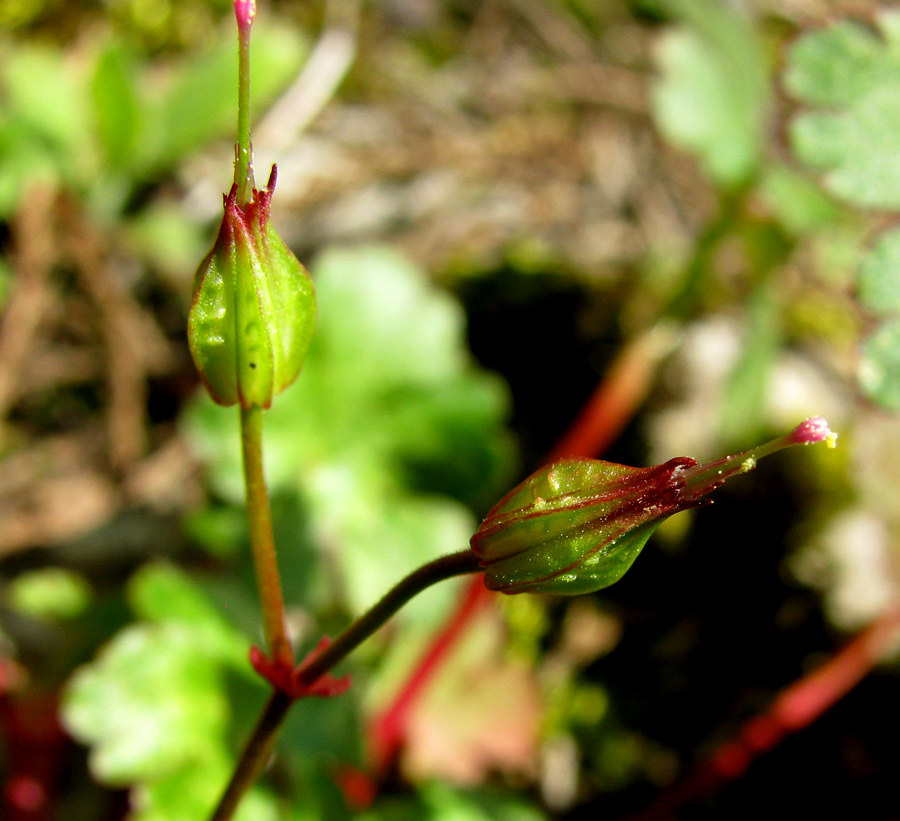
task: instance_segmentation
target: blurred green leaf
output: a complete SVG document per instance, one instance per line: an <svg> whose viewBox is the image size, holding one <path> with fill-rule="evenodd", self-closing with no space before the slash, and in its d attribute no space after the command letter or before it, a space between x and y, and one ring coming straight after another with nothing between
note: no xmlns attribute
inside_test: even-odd
<svg viewBox="0 0 900 821"><path fill-rule="evenodd" d="M91 85L92 109L95 129L106 163L117 169L125 169L135 156L136 144L140 129L141 114L143 103L138 97L136 66L132 53L119 42L112 42L98 54Z"/></svg>
<svg viewBox="0 0 900 821"><path fill-rule="evenodd" d="M0 66L0 89L4 96L0 119L0 216L7 217L18 208L19 199L37 185L56 185L60 179L68 183L82 179L91 166L92 156L86 145L86 124L83 89L76 74L66 62L62 53L51 48L20 44L3 50Z"/></svg>
<svg viewBox="0 0 900 821"><path fill-rule="evenodd" d="M205 821L209 816L231 774L232 764L231 760L221 755L206 757L200 765L183 768L173 774L141 786L134 791L133 802L135 810L129 817L129 821ZM274 798L258 789L250 791L243 799L234 816L235 821L276 821L280 818Z"/></svg>
<svg viewBox="0 0 900 821"><path fill-rule="evenodd" d="M129 584L129 600L142 621L125 628L111 640L93 662L76 671L63 696L62 721L73 736L91 747L90 766L97 779L112 786L136 786L135 799L139 819L179 818L188 821L205 819L228 777L232 759L226 740L230 711L222 676L224 666L251 675L246 659L247 641L225 622L187 575L171 566L156 563L140 570ZM274 817L270 809L255 816L245 809L244 819Z"/></svg>
<svg viewBox="0 0 900 821"><path fill-rule="evenodd" d="M680 0L667 5L687 24L670 30L660 40L657 55L662 74L653 94L654 114L659 128L672 143L697 154L705 170L716 183L729 187L743 183L755 172L761 154L764 122L768 104L767 74L764 55L752 21L738 11L737 7L708 0Z"/></svg>
<svg viewBox="0 0 900 821"><path fill-rule="evenodd" d="M766 169L759 185L760 194L780 224L792 235L801 238L805 235L825 229L838 220L842 213L840 208L822 192L815 183L796 171L783 165L774 165Z"/></svg>
<svg viewBox="0 0 900 821"><path fill-rule="evenodd" d="M31 616L51 619L75 617L81 613L90 602L91 590L88 581L78 573L64 568L48 567L18 575L9 585L6 597L9 607Z"/></svg>
<svg viewBox="0 0 900 821"><path fill-rule="evenodd" d="M127 592L129 603L139 619L149 622L178 624L191 627L195 632L197 641L203 643L205 655L221 660L229 660L239 669L246 666L247 650L247 641L231 627L204 594L184 572L169 564L157 563L143 566L129 581Z"/></svg>
<svg viewBox="0 0 900 821"><path fill-rule="evenodd" d="M198 224L187 216L183 207L169 202L153 202L127 223L126 228L131 251L156 269L161 271L187 294L190 290L191 278L199 260L203 258L209 250L208 238Z"/></svg>
<svg viewBox="0 0 900 821"><path fill-rule="evenodd" d="M868 396L884 408L893 411L900 410L900 320L892 320L884 324L863 342L859 371L860 384Z"/></svg>
<svg viewBox="0 0 900 821"><path fill-rule="evenodd" d="M31 130L13 118L4 119L0 111L0 167L4 171L0 176L0 217L8 218L16 211L21 197L37 186L55 186L61 175L59 165L51 150L35 137Z"/></svg>
<svg viewBox="0 0 900 821"><path fill-rule="evenodd" d="M769 377L778 357L782 335L780 306L771 283L761 283L750 297L744 319L744 334L740 354L724 386L721 410L719 416L719 433L722 441L731 447L744 447L759 439L764 433L764 414L765 400L769 393Z"/></svg>
<svg viewBox="0 0 900 821"><path fill-rule="evenodd" d="M544 821L548 816L513 793L489 788L460 789L435 781L422 785L417 798L394 798L378 801L371 810L355 816L356 821Z"/></svg>
<svg viewBox="0 0 900 821"><path fill-rule="evenodd" d="M432 782L425 785L421 791L426 804L431 813L428 817L436 821L541 821L547 817L534 806L528 804L519 796L487 789L460 790L439 782Z"/></svg>
<svg viewBox="0 0 900 821"><path fill-rule="evenodd" d="M13 286L13 273L7 261L2 257L0 257L0 311L4 308L8 299ZM3 213L2 205L0 205L0 213ZM2 200L2 195L0 195L0 200Z"/></svg>
<svg viewBox="0 0 900 821"><path fill-rule="evenodd" d="M900 107L896 104L900 95L900 13L886 12L877 17L877 32L855 22L843 21L801 37L790 51L785 79L788 90L808 107L828 110L807 112L797 117L791 128L792 145L798 157L811 168L824 172L824 184L834 194L858 206L882 208L900 207Z"/></svg>
<svg viewBox="0 0 900 821"><path fill-rule="evenodd" d="M895 229L881 234L875 245L862 260L859 276L859 297L862 304L869 310L878 315L894 314L900 311L900 230Z"/></svg>
<svg viewBox="0 0 900 821"><path fill-rule="evenodd" d="M809 105L833 108L851 106L893 81L900 66L900 16L895 11L877 16L878 31L855 21L843 20L817 31L810 32L799 38L790 51L785 77L786 84L790 92Z"/></svg>
<svg viewBox="0 0 900 821"><path fill-rule="evenodd" d="M190 541L204 548L211 554L220 558L234 557L248 538L248 529L246 512L230 506L208 506L192 512L185 518L183 525Z"/></svg>
<svg viewBox="0 0 900 821"><path fill-rule="evenodd" d="M156 625L135 624L122 631L111 641L92 664L79 670L70 682L63 704L63 719L68 730L79 740L92 746L90 761L94 775L105 783L122 786L167 776L189 766L200 766L204 760L220 754L229 709L218 680L219 670L197 639L197 633L187 625L169 623Z"/></svg>
<svg viewBox="0 0 900 821"><path fill-rule="evenodd" d="M149 163L154 166L168 166L214 138L233 131L237 97L237 59L234 41L231 37L223 37L208 51L196 57L178 72L162 99L157 111L151 118L141 146ZM305 42L296 30L284 25L275 27L260 21L254 26L251 65L251 86L253 90L253 109L258 112L286 85L299 69L306 51Z"/></svg>
<svg viewBox="0 0 900 821"><path fill-rule="evenodd" d="M86 121L83 89L77 81L77 76L66 63L61 52L45 47L20 45L5 54L2 77L8 111L12 112L21 124L32 130L36 136L64 156L74 155L75 149L84 138Z"/></svg>
<svg viewBox="0 0 900 821"><path fill-rule="evenodd" d="M302 376L266 413L265 441L269 479L273 487L299 488L310 509L313 528L321 545L333 545L350 604L355 610L369 605L404 574L437 555L465 548L475 523L469 510L446 494L467 500L498 495L514 468L513 447L502 425L509 401L502 382L474 366L465 349L462 309L451 296L430 286L420 271L397 253L381 248L329 251L312 268L319 307L319 324ZM186 419L194 444L210 465L210 481L223 495L237 503L244 497L235 413L200 400Z"/></svg>

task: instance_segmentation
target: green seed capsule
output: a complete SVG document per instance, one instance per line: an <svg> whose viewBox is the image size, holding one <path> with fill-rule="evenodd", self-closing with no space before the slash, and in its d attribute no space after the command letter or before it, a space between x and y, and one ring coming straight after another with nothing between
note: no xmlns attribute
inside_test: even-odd
<svg viewBox="0 0 900 821"><path fill-rule="evenodd" d="M244 206L237 203L237 185L224 198L224 215L216 242L195 275L193 303L189 314L188 333L191 353L202 380L214 400L218 404L269 407L273 398L298 377L312 338L316 312L314 288L305 269L275 232L268 215L276 178L274 165L265 191L253 190L252 200Z"/></svg>
<svg viewBox="0 0 900 821"><path fill-rule="evenodd" d="M566 459L542 468L513 490L491 510L471 540L471 548L481 559L487 588L507 593L542 592L579 595L612 585L627 571L656 527L670 514L698 504L681 499L681 473L696 462L681 457L655 467L636 468L590 459Z"/></svg>
<svg viewBox="0 0 900 821"><path fill-rule="evenodd" d="M505 593L540 592L572 595L592 592L613 584L628 570L655 529L670 515L707 503L706 496L730 478L754 469L759 458L791 446L821 442L833 448L837 438L822 418L813 416L796 427L791 433L750 450L702 465L687 457L678 457L655 467L635 468L603 461L578 458L565 459L538 470L503 498L488 514L471 540L471 549L480 559L487 588Z"/></svg>

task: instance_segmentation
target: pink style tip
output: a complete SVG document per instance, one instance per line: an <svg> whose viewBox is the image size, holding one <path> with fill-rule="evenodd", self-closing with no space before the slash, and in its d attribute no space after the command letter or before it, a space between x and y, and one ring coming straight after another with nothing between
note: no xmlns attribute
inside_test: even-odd
<svg viewBox="0 0 900 821"><path fill-rule="evenodd" d="M826 420L821 417L815 416L807 419L795 428L789 436L791 442L797 444L811 444L826 441L830 447L834 447L837 438L837 434L833 433L830 429Z"/></svg>
<svg viewBox="0 0 900 821"><path fill-rule="evenodd" d="M243 28L251 25L256 14L257 7L256 0L235 0L234 5L235 15L239 26Z"/></svg>

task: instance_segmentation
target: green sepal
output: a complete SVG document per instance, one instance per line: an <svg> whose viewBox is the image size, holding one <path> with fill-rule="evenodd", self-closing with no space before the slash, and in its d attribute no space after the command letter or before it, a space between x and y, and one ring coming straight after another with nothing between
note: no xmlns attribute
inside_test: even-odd
<svg viewBox="0 0 900 821"><path fill-rule="evenodd" d="M526 552L495 563L490 566L490 574L485 576L488 588L508 593L538 592L562 595L580 595L594 592L614 584L628 571L650 537L665 517L662 517L592 549L591 539L575 540L569 543L567 552L572 560L571 566L560 571L553 562L545 562L543 568ZM545 558L559 545L545 545ZM576 556L579 546L585 550L582 557Z"/></svg>
<svg viewBox="0 0 900 821"><path fill-rule="evenodd" d="M683 471L697 463L690 458L676 458L660 466L637 468L601 461L585 459L566 459L539 470L514 489L491 510L471 540L471 548L481 559L487 588L507 593L538 592L575 595L592 592L617 582L630 567L657 526L671 514L697 505L698 501L681 496Z"/></svg>
<svg viewBox="0 0 900 821"><path fill-rule="evenodd" d="M312 338L316 311L313 285L305 269L276 233L269 219L269 206L277 174L274 166L266 190L254 190L252 200L244 206L237 203L237 189L234 185L224 201L224 216L215 245L199 267L194 280L194 297L187 325L191 352L201 377L212 398L219 404L269 407L273 398L298 377Z"/></svg>

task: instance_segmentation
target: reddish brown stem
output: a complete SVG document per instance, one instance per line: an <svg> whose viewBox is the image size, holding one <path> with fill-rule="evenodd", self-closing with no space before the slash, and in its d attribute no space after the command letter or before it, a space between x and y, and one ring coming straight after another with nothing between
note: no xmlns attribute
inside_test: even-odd
<svg viewBox="0 0 900 821"><path fill-rule="evenodd" d="M572 424L546 456L547 462L566 456L597 456L616 438L634 414L646 395L660 361L671 348L675 337L675 331L669 326L658 326L639 336L623 348L594 392L585 404ZM370 763L377 774L385 773L401 750L409 717L415 705L457 642L473 622L491 596L480 577L469 581L462 592L459 603L445 624L435 636L389 704L372 719L370 739Z"/></svg>
<svg viewBox="0 0 900 821"><path fill-rule="evenodd" d="M372 607L348 626L333 642L324 643L297 669L299 688L309 688L329 672L362 642L370 636L413 597L434 584L462 574L479 572L479 560L469 549L435 559L407 575L390 590ZM209 821L230 821L242 797L262 771L274 746L276 735L294 699L293 695L278 688L272 694L241 754L224 793Z"/></svg>

